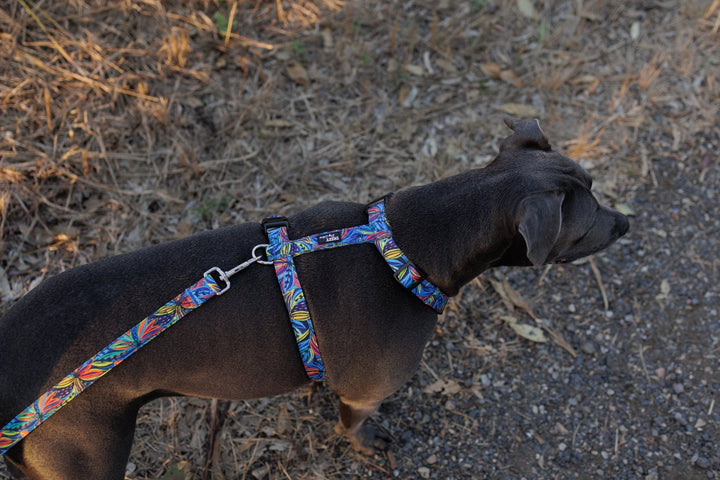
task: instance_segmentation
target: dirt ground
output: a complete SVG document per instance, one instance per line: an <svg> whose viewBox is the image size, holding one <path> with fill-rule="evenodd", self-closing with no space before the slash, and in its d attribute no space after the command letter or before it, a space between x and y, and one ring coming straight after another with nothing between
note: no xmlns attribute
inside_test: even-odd
<svg viewBox="0 0 720 480"><path fill-rule="evenodd" d="M2 0L0 7L0 313L47 276L97 259L220 226L294 212L326 199L366 201L388 192L487 164L508 132L501 116L539 117L552 145L578 161L594 175L596 196L631 215L631 232L607 251L579 264L488 272L466 287L443 315L416 377L383 405L374 419L396 438L387 456L362 457L331 432L337 413L333 393L317 385L288 396L231 403L220 433L211 479L428 478L551 479L720 479L720 262L718 258L720 230L720 1L626 1L566 0L248 1L71 0L60 2ZM203 478L212 401L174 398L154 402L141 410L128 478ZM507 322L509 315L524 324L540 324L551 341L537 344L519 337ZM0 479L10 478L0 461Z"/></svg>

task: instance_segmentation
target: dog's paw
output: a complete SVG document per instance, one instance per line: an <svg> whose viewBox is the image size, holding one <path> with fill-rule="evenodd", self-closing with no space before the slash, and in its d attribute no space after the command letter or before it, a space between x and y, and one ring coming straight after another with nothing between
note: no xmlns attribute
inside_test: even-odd
<svg viewBox="0 0 720 480"><path fill-rule="evenodd" d="M387 450L392 440L392 436L382 427L366 424L361 425L358 429L353 432L349 432L345 427L338 423L335 427L335 432L340 435L345 436L356 450L366 455L371 456L377 453Z"/></svg>

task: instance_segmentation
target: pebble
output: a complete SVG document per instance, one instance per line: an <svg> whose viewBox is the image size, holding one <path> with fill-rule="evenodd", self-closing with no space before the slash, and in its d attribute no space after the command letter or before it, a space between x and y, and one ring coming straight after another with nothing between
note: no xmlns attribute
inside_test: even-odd
<svg viewBox="0 0 720 480"><path fill-rule="evenodd" d="M581 348L584 353L591 355L595 353L596 352L596 348L593 342L589 341L586 341L582 343Z"/></svg>
<svg viewBox="0 0 720 480"><path fill-rule="evenodd" d="M680 383L675 383L672 388L676 394L679 394L684 392L684 386Z"/></svg>
<svg viewBox="0 0 720 480"><path fill-rule="evenodd" d="M420 467L417 469L419 474L422 478L430 478L430 469L426 467Z"/></svg>
<svg viewBox="0 0 720 480"><path fill-rule="evenodd" d="M706 458L701 456L696 459L695 464L697 467L705 470L709 469L711 465L709 460Z"/></svg>
<svg viewBox="0 0 720 480"><path fill-rule="evenodd" d="M426 463L430 465L435 464L437 461L437 456L433 454L426 458Z"/></svg>

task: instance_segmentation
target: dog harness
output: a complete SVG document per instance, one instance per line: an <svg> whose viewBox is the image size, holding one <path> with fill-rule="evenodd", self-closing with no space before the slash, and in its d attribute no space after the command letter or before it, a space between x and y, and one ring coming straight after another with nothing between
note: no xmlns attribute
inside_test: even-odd
<svg viewBox="0 0 720 480"><path fill-rule="evenodd" d="M230 277L254 263L273 264L308 377L316 381L326 380L325 371L306 300L294 264L293 257L309 252L356 244L373 243L391 268L397 281L437 312L441 314L449 298L437 287L427 280L421 270L405 256L394 241L385 212L384 198L368 205L369 224L321 233L294 240L289 240L287 220L283 217L268 217L263 223L270 243L254 246L250 259L227 271L214 267L205 272L201 279L116 339L61 380L21 412L0 430L0 455L4 454L46 420L96 381L174 324L181 318L213 297L221 295L230 288ZM256 250L266 248L267 260L263 260ZM222 285L213 276L217 276L226 285Z"/></svg>
<svg viewBox="0 0 720 480"><path fill-rule="evenodd" d="M397 281L438 313L442 312L448 300L447 296L437 287L425 278L424 274L402 252L394 241L385 212L385 198L369 204L368 209L369 224L320 233L290 241L288 234L288 221L283 217L268 217L263 222L268 238L267 259L273 263L284 300L296 338L305 369L309 378L316 381L327 380L317 340L305 296L292 258L306 253L344 246L371 243L375 245L392 270Z"/></svg>

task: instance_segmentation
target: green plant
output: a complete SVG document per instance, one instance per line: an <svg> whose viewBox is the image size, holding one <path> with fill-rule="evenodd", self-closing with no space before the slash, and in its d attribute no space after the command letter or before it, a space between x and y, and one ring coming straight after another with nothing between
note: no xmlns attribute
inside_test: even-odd
<svg viewBox="0 0 720 480"><path fill-rule="evenodd" d="M289 47L291 52L293 56L298 57L303 57L305 54L305 47L304 43L300 40L295 40L290 43Z"/></svg>
<svg viewBox="0 0 720 480"><path fill-rule="evenodd" d="M218 11L213 16L214 21L219 33L222 35L226 35L228 28L228 18L223 13ZM232 27L234 28L237 26L237 22L233 21Z"/></svg>
<svg viewBox="0 0 720 480"><path fill-rule="evenodd" d="M471 0L471 5L470 9L471 13L476 13L485 8L489 5L488 4L487 2L483 0Z"/></svg>
<svg viewBox="0 0 720 480"><path fill-rule="evenodd" d="M364 64L369 65L373 63L372 57L367 53L365 52L361 52L358 56L358 57Z"/></svg>
<svg viewBox="0 0 720 480"><path fill-rule="evenodd" d="M227 208L230 202L228 198L209 197L202 200L195 208L195 213L197 217L204 221L210 220L217 214L224 212Z"/></svg>

